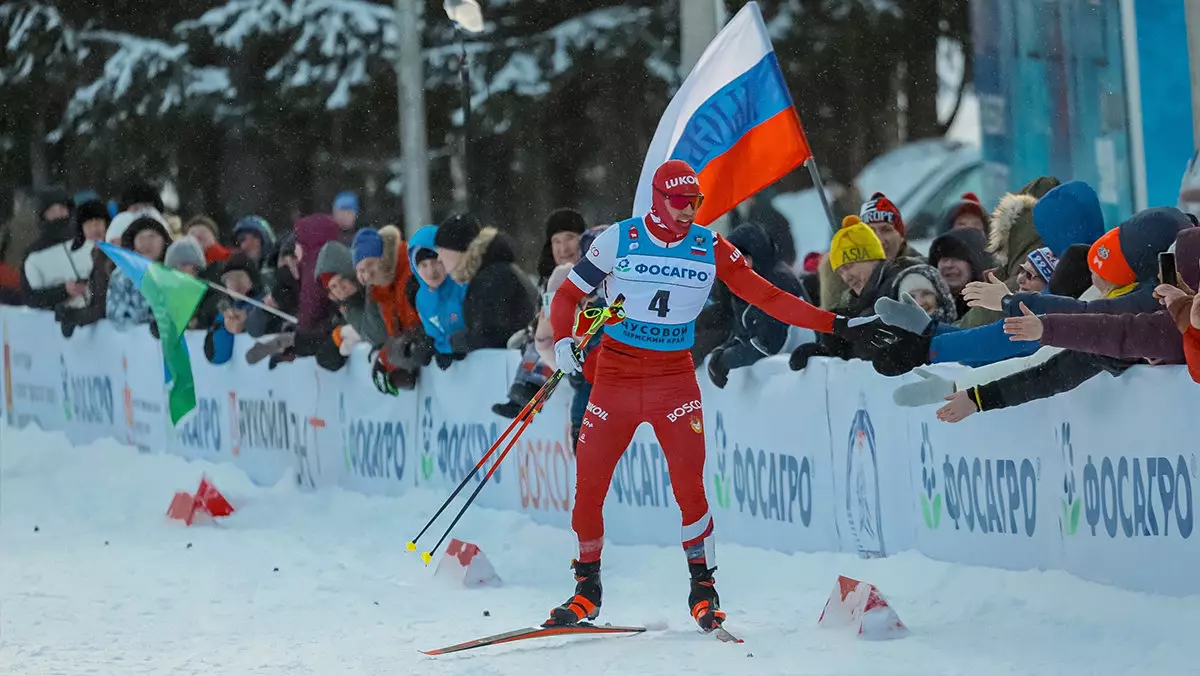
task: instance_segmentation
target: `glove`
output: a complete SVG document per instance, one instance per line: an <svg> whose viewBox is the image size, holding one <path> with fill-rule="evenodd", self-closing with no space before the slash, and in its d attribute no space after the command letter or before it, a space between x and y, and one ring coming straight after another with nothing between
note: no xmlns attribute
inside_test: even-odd
<svg viewBox="0 0 1200 676"><path fill-rule="evenodd" d="M434 356L434 360L440 370L447 370L452 365L455 360L454 355L439 353Z"/></svg>
<svg viewBox="0 0 1200 676"><path fill-rule="evenodd" d="M945 398L954 393L955 389L954 382L941 377L922 368L916 368L913 372L922 378L920 382L907 383L898 387L893 394L894 403L900 406L909 407L916 407L943 402Z"/></svg>
<svg viewBox="0 0 1200 676"><path fill-rule="evenodd" d="M724 349L719 347L713 351L710 355L707 366L707 370L711 381L717 388L722 389L727 385L728 379L729 369L724 365L722 360Z"/></svg>
<svg viewBox="0 0 1200 676"><path fill-rule="evenodd" d="M866 317L851 318L839 316L834 319L833 335L850 344L858 352L873 357L878 351L888 347L896 341L897 333L880 319L878 314Z"/></svg>
<svg viewBox="0 0 1200 676"><path fill-rule="evenodd" d="M398 395L398 390L393 384L390 377L391 370L388 365L383 352L380 352L373 361L372 372L372 381L375 386L381 393L393 396Z"/></svg>
<svg viewBox="0 0 1200 676"><path fill-rule="evenodd" d="M874 308L876 313L886 324L897 327L916 334L924 334L930 327L933 321L909 294L902 293L899 301L884 297L877 299Z"/></svg>
<svg viewBox="0 0 1200 676"><path fill-rule="evenodd" d="M436 349L432 338L426 335L417 333L414 337L411 349L411 358L418 364L423 367L429 365L436 353Z"/></svg>
<svg viewBox="0 0 1200 676"><path fill-rule="evenodd" d="M792 371L799 371L805 369L809 360L814 357L823 356L831 356L828 350L819 343L813 342L800 345L792 352L789 361L789 366Z"/></svg>
<svg viewBox="0 0 1200 676"><path fill-rule="evenodd" d="M582 356L573 338L567 337L556 342L554 347L556 362L563 374L568 376L582 372Z"/></svg>
<svg viewBox="0 0 1200 676"><path fill-rule="evenodd" d="M360 334L350 325L341 326L340 334L341 340L339 347L339 353L343 356L351 356L355 346L363 340Z"/></svg>
<svg viewBox="0 0 1200 676"><path fill-rule="evenodd" d="M898 376L908 372L915 368L929 363L929 354L932 338L931 334L916 334L897 327L893 329L897 338L886 350L877 351L871 358L875 370L882 375L889 376Z"/></svg>

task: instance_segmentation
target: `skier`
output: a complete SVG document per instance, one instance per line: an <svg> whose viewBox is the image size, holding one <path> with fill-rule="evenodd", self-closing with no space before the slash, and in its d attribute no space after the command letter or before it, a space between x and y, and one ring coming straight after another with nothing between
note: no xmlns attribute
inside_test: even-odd
<svg viewBox="0 0 1200 676"><path fill-rule="evenodd" d="M692 222L704 198L696 172L684 161L670 160L659 167L653 177L653 206L648 214L619 222L599 234L552 300L551 315L557 365L567 376L583 371L581 355L572 336L576 306L600 284L607 299L624 296L625 321L606 327L600 347L588 361L587 378L594 384L577 444L576 496L571 523L579 542L579 557L572 563L577 584L574 596L552 611L546 626L572 625L598 616L601 603L600 559L603 542L602 507L617 463L641 422L650 422L665 455L672 488L682 513L682 541L691 577L688 605L693 617L704 631L714 631L725 619L714 584L715 558L712 520L705 493L703 474L705 451L700 394L691 353L695 320L708 299L714 280L721 279L733 293L787 324L836 334L851 342L867 341L882 348L893 338L875 317L850 319L819 309L777 288L753 272L742 253L717 234Z"/></svg>

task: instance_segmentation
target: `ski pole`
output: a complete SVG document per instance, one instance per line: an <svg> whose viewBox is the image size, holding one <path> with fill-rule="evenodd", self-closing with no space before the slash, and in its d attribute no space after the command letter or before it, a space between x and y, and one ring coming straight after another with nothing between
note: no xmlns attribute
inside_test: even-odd
<svg viewBox="0 0 1200 676"><path fill-rule="evenodd" d="M483 479L469 496L441 537L430 551L422 552L421 557L426 566L430 564L432 557L432 551L437 551L484 487L509 452L532 421L536 414L536 412L527 416L486 474ZM561 371L557 371L555 375L560 377L547 382L557 384L561 378ZM549 392L545 395L548 399ZM535 396L534 401L539 398Z"/></svg>
<svg viewBox="0 0 1200 676"><path fill-rule="evenodd" d="M406 544L406 551L416 551L417 547L416 543L428 530L469 482L487 462L492 455L513 429L527 418L532 418L532 410L547 399L563 376L560 368L551 376L518 414L438 509L416 536ZM581 318L591 319L592 323L584 334L583 339L584 344L606 324L619 322L624 319L623 303L624 297L619 295L609 307L590 309L581 314Z"/></svg>

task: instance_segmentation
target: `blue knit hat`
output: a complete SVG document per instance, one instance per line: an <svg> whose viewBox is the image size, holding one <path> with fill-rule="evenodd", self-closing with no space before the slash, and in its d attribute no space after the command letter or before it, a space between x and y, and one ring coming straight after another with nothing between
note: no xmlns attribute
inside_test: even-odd
<svg viewBox="0 0 1200 676"><path fill-rule="evenodd" d="M333 206L333 211L344 210L352 211L357 214L359 210L359 203L356 193L352 191L344 191L337 194L334 201Z"/></svg>
<svg viewBox="0 0 1200 676"><path fill-rule="evenodd" d="M369 258L378 258L383 256L384 244L378 230L371 228L366 228L356 232L351 248L353 261L356 266L363 260Z"/></svg>

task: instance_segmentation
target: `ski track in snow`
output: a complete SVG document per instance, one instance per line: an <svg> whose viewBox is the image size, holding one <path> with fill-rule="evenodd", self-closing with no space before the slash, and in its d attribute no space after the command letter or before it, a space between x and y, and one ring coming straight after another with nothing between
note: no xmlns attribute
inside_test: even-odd
<svg viewBox="0 0 1200 676"><path fill-rule="evenodd" d="M844 554L785 555L747 547L722 546L717 577L731 628L748 642L736 647L696 633L688 615L686 569L681 552L674 548L609 546L605 553L605 602L601 622L658 626L641 636L538 640L434 658L416 652L538 622L571 592L572 534L511 513L471 508L455 535L480 543L506 583L499 589L465 590L436 579L403 545L445 496L420 490L399 498L369 497L333 488L304 494L287 485L258 488L234 467L139 453L109 440L74 449L58 434L4 428L0 440L0 674L204 674L274 675L395 674L502 676L568 670L621 676L694 673L930 675L949 674L1194 674L1189 648L1200 619L1200 597L1174 598L1144 595L1086 582L1060 572L1013 572L946 564L911 553L869 562ZM839 572L879 584L912 632L907 639L870 643L815 624ZM163 518L174 490L194 490L202 472L210 475L239 511L221 524L188 528Z"/></svg>

